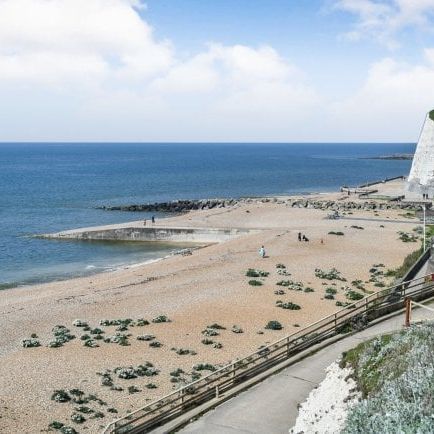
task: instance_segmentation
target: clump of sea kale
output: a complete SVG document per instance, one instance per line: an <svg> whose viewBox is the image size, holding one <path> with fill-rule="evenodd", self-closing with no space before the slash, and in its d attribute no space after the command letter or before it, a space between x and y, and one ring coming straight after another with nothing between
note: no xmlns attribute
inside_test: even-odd
<svg viewBox="0 0 434 434"><path fill-rule="evenodd" d="M318 268L316 269L315 270L315 276L322 279L333 280L347 281L336 268L332 268L331 270L327 271Z"/></svg>
<svg viewBox="0 0 434 434"><path fill-rule="evenodd" d="M136 338L137 340L142 341L151 341L155 339L155 336L153 335L138 335Z"/></svg>
<svg viewBox="0 0 434 434"><path fill-rule="evenodd" d="M75 338L75 336L71 334L69 329L62 325L56 325L52 330L54 336L53 340L49 342L48 346L52 348L56 348L61 346L67 342Z"/></svg>
<svg viewBox="0 0 434 434"><path fill-rule="evenodd" d="M179 348L171 348L172 351L175 351L176 354L181 355L197 355L197 352L193 350L189 349Z"/></svg>
<svg viewBox="0 0 434 434"><path fill-rule="evenodd" d="M219 336L219 332L214 328L206 328L201 332L203 335L208 337Z"/></svg>
<svg viewBox="0 0 434 434"><path fill-rule="evenodd" d="M227 329L225 327L218 324L219 323L214 323L212 324L207 326L207 329L218 329L223 330Z"/></svg>
<svg viewBox="0 0 434 434"><path fill-rule="evenodd" d="M74 319L73 326L80 327L87 327L88 325L88 323L87 322L80 319L76 319L75 321Z"/></svg>
<svg viewBox="0 0 434 434"><path fill-rule="evenodd" d="M160 315L151 320L154 323L164 323L171 322L171 320L165 315Z"/></svg>
<svg viewBox="0 0 434 434"><path fill-rule="evenodd" d="M263 284L264 283L258 280L253 279L248 281L249 285L254 286L262 286Z"/></svg>
<svg viewBox="0 0 434 434"><path fill-rule="evenodd" d="M22 340L22 346L25 348L39 347L41 345L39 340L34 338L29 338L31 339L26 339Z"/></svg>
<svg viewBox="0 0 434 434"><path fill-rule="evenodd" d="M265 271L254 269L249 268L245 275L248 277L267 277L270 273Z"/></svg>
<svg viewBox="0 0 434 434"><path fill-rule="evenodd" d="M128 335L118 332L116 334L112 336L108 336L104 338L104 342L109 343L116 343L122 346L127 346L131 344L128 341L129 336L131 336L132 335Z"/></svg>
<svg viewBox="0 0 434 434"><path fill-rule="evenodd" d="M62 389L58 390L55 390L52 395L50 399L56 402L61 403L69 402L71 399L70 395L64 390Z"/></svg>
<svg viewBox="0 0 434 434"><path fill-rule="evenodd" d="M234 325L231 330L232 330L232 332L237 334L244 333L243 329L240 327L236 325Z"/></svg>
<svg viewBox="0 0 434 434"><path fill-rule="evenodd" d="M294 310L300 310L301 308L299 305L292 302L285 302L285 303L279 300L275 302L278 308L279 307L283 309Z"/></svg>
<svg viewBox="0 0 434 434"><path fill-rule="evenodd" d="M200 363L193 366L193 370L197 371L201 371L206 370L213 372L217 370L217 369L214 365L207 363Z"/></svg>
<svg viewBox="0 0 434 434"><path fill-rule="evenodd" d="M265 327L265 329L276 330L281 330L283 327L280 322L279 322L275 320L271 320L273 321L269 321Z"/></svg>

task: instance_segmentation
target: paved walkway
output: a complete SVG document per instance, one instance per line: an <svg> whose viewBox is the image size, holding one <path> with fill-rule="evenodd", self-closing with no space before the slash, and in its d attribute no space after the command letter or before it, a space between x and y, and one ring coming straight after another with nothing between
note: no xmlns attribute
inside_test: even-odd
<svg viewBox="0 0 434 434"><path fill-rule="evenodd" d="M324 369L341 356L342 352L350 349L362 342L377 335L401 329L405 318L402 314L375 325L357 334L346 338L332 344L313 355L287 368L236 397L211 410L196 421L188 425L178 432L185 433L227 434L236 433L278 434L288 433L289 428L294 425L298 413L297 405L305 400L312 389L316 387L325 377ZM413 319L427 318L427 314L433 316L425 310L418 309L413 311Z"/></svg>

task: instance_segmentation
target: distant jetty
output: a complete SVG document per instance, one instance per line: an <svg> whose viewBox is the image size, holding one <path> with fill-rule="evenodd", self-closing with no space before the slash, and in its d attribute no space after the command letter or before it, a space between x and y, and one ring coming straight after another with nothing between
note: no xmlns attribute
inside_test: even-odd
<svg viewBox="0 0 434 434"><path fill-rule="evenodd" d="M407 154L403 153L405 154L394 154L382 156L362 157L359 159L381 160L412 160L413 158L413 154Z"/></svg>

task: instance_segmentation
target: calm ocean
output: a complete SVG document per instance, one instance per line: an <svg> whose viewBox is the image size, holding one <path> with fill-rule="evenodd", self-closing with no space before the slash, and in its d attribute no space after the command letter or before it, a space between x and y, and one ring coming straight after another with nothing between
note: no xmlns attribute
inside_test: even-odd
<svg viewBox="0 0 434 434"><path fill-rule="evenodd" d="M173 245L152 245L144 243L123 243L51 241L32 238L31 235L93 225L114 223L143 218L144 214L96 210L96 206L200 198L253 196L337 190L341 185L354 185L373 180L409 173L411 162L399 160L372 160L359 158L396 153L410 153L414 151L415 144L0 144L0 288L83 275L164 256L174 249Z"/></svg>

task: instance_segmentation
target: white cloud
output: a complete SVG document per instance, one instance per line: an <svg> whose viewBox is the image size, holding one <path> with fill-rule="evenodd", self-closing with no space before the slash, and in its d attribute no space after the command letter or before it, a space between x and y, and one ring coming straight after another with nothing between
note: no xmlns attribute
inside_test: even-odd
<svg viewBox="0 0 434 434"><path fill-rule="evenodd" d="M330 128L338 130L343 137L355 135L351 133L356 130L359 140L378 141L400 140L416 141L418 132L425 113L434 108L434 49L428 49L425 53L425 63L417 65L410 65L390 58L386 58L372 65L364 85L353 95L342 101L333 103L330 112Z"/></svg>
<svg viewBox="0 0 434 434"><path fill-rule="evenodd" d="M180 59L170 42L157 40L149 24L141 18L136 9L143 4L132 0L0 0L0 97L15 93L21 96L12 102L13 109L0 122L1 139L61 140L65 139L118 140L222 140L227 139L266 140L267 134L281 140L306 117L317 100L317 96L299 71L269 46L252 47L240 45L226 46L217 43L209 44L201 53ZM21 108L17 101L34 107L40 105L37 122L30 119L26 128L16 131L14 119ZM71 124L65 135L65 118ZM28 89L24 100L22 89Z"/></svg>
<svg viewBox="0 0 434 434"><path fill-rule="evenodd" d="M392 48L398 46L397 35L400 30L411 27L422 28L427 31L432 31L433 20L434 16L434 0L337 0L334 4L334 8L348 12L356 16L357 20L354 29L346 35L353 39L359 39L365 37L373 37L382 43Z"/></svg>

